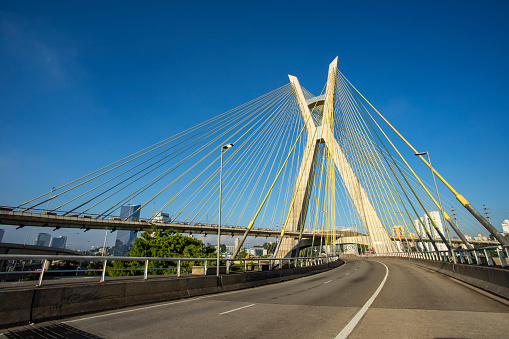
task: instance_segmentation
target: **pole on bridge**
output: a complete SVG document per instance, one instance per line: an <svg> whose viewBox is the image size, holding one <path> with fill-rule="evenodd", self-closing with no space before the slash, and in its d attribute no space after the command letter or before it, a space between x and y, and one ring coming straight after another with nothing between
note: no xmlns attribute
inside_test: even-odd
<svg viewBox="0 0 509 339"><path fill-rule="evenodd" d="M222 222L221 218L222 202L222 181L223 159L223 155L224 151L234 146L231 142L221 147L220 164L220 170L219 193L219 209L218 216L219 220L218 225L218 236L217 240L218 242L217 255L217 259L216 276L219 276L220 272L220 255L221 249L220 245L221 227L221 222Z"/></svg>
<svg viewBox="0 0 509 339"><path fill-rule="evenodd" d="M428 194L432 199L435 204L439 208L442 213L443 216L446 221L451 227L459 237L468 249L472 249L473 248L464 235L459 229L449 216L443 209L440 196L438 191L438 187L435 179L435 175L432 169L432 175L434 182L437 194L439 201L438 203L425 187L425 189ZM431 166L431 164L430 155L428 151L424 152L414 154L417 156L427 155L430 166Z"/></svg>

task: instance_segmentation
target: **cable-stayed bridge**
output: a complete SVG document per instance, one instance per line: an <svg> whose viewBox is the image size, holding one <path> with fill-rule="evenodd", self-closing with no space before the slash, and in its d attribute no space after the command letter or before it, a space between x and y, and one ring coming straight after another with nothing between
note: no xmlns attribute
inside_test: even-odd
<svg viewBox="0 0 509 339"><path fill-rule="evenodd" d="M219 234L243 237L231 258L217 259L216 276L207 272L213 259L180 257L60 256L16 254L0 255L0 262L38 262L38 284L28 281L5 283L1 287L0 327L29 323L27 327L9 332L16 337L93 337L164 336L188 336L192 327L194 336L233 337L260 335L268 337L294 336L299 337L502 337L506 332L508 301L430 271L434 270L509 299L507 262L509 246L506 239L432 166L429 152L419 153L387 119L379 113L338 69L337 57L330 65L326 83L321 93L313 94L301 86L297 78L290 75L290 83L166 139L26 201L0 205L0 224L54 228L95 229L141 231L157 228L191 234ZM273 258L235 258L248 236L277 238L277 246ZM52 261L100 263L81 270L55 270L50 267ZM65 321L33 326L34 322L50 320L73 316ZM126 271L139 277L111 277L107 274ZM137 268L124 269L114 263L135 262ZM492 240L468 236L489 231ZM50 274L67 274L66 279L46 279ZM338 259L337 251L356 254ZM5 275L26 274L22 271L2 272ZM237 315L234 327L228 315ZM416 160L424 162L424 170L415 164ZM301 279L286 281L290 275ZM100 310L101 314L83 315Z"/></svg>
<svg viewBox="0 0 509 339"><path fill-rule="evenodd" d="M124 230L140 231L148 229L152 223L162 228L173 228L181 232L210 234L217 233L219 223L227 234L243 236L241 243L250 235L278 237L276 256L296 256L304 246L303 239L312 239L310 244L334 250L344 237L350 243L361 245L357 250L380 254L404 251L451 250L457 243L468 250L475 243L508 245L508 241L432 166L428 153L420 153L357 89L339 70L337 57L329 66L326 84L320 93L314 94L302 87L296 77L289 75L290 83L157 143L65 184L56 185L53 190L18 204L3 203L13 207L0 209L0 223L24 226L36 225L41 227ZM493 241L471 239L467 234L476 234L484 229L490 232ZM436 182L430 186L421 177L423 172L441 184L441 192ZM427 172L415 167L416 154L424 164ZM121 215L121 208L126 205L136 206L126 215ZM163 215L167 222L158 223ZM224 147L229 144L234 144L230 150ZM192 120L192 109L187 113ZM452 212L444 206L453 206Z"/></svg>

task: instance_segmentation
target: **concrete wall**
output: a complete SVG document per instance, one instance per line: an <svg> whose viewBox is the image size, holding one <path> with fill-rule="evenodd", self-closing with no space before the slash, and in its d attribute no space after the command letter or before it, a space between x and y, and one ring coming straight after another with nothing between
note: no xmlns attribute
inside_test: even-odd
<svg viewBox="0 0 509 339"><path fill-rule="evenodd" d="M409 262L435 271L446 275L467 283L507 299L509 299L509 270L507 269L493 267L472 265L462 264L458 264L420 259L414 259L391 257L387 257L388 259L392 259Z"/></svg>
<svg viewBox="0 0 509 339"><path fill-rule="evenodd" d="M25 325L32 322L39 322L87 313L143 304L173 300L182 298L247 288L289 280L325 271L343 264L342 259L331 263L301 268L241 273L233 273L229 275L216 276L166 277L153 277L147 280L136 279L124 281L109 281L105 283L92 283L57 286L45 286L22 289L0 290L0 328L4 328L19 325Z"/></svg>

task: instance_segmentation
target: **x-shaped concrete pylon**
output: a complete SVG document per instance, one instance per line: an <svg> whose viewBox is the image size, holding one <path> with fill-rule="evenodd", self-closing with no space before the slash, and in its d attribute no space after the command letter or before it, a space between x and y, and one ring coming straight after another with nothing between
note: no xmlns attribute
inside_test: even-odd
<svg viewBox="0 0 509 339"><path fill-rule="evenodd" d="M332 159L342 178L344 183L369 234L370 242L376 253L385 253L395 251L395 247L391 241L387 232L376 212L366 192L349 163L334 135L334 105L337 82L338 62L337 56L329 66L328 76L325 95L306 100L297 77L289 75L307 130L307 141L301 163L297 182L294 192L295 198L286 228L289 231L297 231L304 227L308 209L320 144L325 143L328 150L328 154ZM283 238L276 257L288 256L296 246L297 240L290 238ZM322 125L317 125L312 118L310 108L323 104L323 112ZM329 193L334 194L334 190Z"/></svg>

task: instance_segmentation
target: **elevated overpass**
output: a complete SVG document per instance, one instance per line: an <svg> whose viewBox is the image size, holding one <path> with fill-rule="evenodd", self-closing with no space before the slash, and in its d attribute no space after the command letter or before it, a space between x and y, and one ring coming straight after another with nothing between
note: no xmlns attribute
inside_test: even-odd
<svg viewBox="0 0 509 339"><path fill-rule="evenodd" d="M173 229L180 233L195 234L217 234L218 226L214 224L207 224L175 221L166 223L161 222L153 223L142 219L137 221L125 220L116 217L106 218L98 218L92 215L60 215L56 213L41 213L14 211L10 208L2 207L0 211L0 224L13 225L20 227L30 226L45 227L56 229L65 228L81 229L87 231L92 229L116 231L116 230L143 231L150 230L153 224L159 229L164 230ZM365 234L349 229L338 228L336 232L337 244L353 244L370 245L369 237ZM281 231L276 229L258 228L253 227L250 232L250 236L261 237L280 237ZM221 230L222 235L241 236L245 234L246 227L222 225ZM498 241L474 240L469 240L472 245L493 246L499 245ZM303 229L301 238L308 239L321 236L309 229ZM420 242L419 238L409 236L405 237L390 237L392 241L399 241ZM285 237L297 238L301 235L300 231L286 231ZM461 245L462 241L458 238L451 238L451 244ZM306 242L299 247L304 248L311 245L311 242ZM439 244L443 240L439 238L432 239ZM429 238L423 238L423 242L430 242Z"/></svg>

